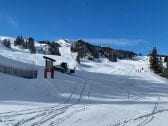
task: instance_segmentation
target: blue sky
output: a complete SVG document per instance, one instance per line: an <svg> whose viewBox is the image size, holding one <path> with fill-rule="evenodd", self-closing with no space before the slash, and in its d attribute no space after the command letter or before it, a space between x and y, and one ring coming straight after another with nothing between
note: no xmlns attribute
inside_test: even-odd
<svg viewBox="0 0 168 126"><path fill-rule="evenodd" d="M160 53L164 54L168 54L168 6L167 8L168 2L167 0L0 0L0 35L16 36L21 34L25 37L33 36L37 40L54 40L60 38L67 38L71 40L82 39L101 45L111 46L118 49L125 49L132 50L137 52L148 53L156 45Z"/></svg>

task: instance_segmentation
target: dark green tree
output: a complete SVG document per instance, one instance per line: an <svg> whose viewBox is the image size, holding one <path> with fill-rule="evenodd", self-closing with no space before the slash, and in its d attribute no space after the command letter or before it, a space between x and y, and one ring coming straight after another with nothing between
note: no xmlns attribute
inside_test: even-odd
<svg viewBox="0 0 168 126"><path fill-rule="evenodd" d="M165 56L164 60L165 64L168 60L168 56Z"/></svg>
<svg viewBox="0 0 168 126"><path fill-rule="evenodd" d="M5 47L10 48L11 48L11 44L10 40L6 39L5 39L1 41L3 42L2 43Z"/></svg>
<svg viewBox="0 0 168 126"><path fill-rule="evenodd" d="M49 44L49 53L52 55L56 55L61 56L60 51L59 53L59 49L60 45L59 44L54 42L47 43Z"/></svg>
<svg viewBox="0 0 168 126"><path fill-rule="evenodd" d="M80 65L80 59L79 55L77 55L76 60Z"/></svg>
<svg viewBox="0 0 168 126"><path fill-rule="evenodd" d="M168 59L166 62L166 68L168 72Z"/></svg>
<svg viewBox="0 0 168 126"><path fill-rule="evenodd" d="M24 47L25 49L29 49L28 41L27 39L24 43Z"/></svg>
<svg viewBox="0 0 168 126"><path fill-rule="evenodd" d="M166 62L166 68L164 70L164 77L168 77L168 59Z"/></svg>
<svg viewBox="0 0 168 126"><path fill-rule="evenodd" d="M36 53L36 52L34 44L34 39L31 37L29 37L28 40L27 45L28 43L28 47L31 53Z"/></svg>
<svg viewBox="0 0 168 126"><path fill-rule="evenodd" d="M150 55L150 68L156 73L162 73L163 69L162 61L161 58L157 52L157 51L156 47L154 47Z"/></svg>
<svg viewBox="0 0 168 126"><path fill-rule="evenodd" d="M14 42L14 46L18 46L23 47L24 43L24 38L23 40L22 34L21 36L17 36L16 40Z"/></svg>

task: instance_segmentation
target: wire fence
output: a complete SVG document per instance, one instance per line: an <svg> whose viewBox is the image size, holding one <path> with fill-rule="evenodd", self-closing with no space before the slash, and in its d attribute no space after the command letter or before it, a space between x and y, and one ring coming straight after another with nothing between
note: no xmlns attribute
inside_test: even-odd
<svg viewBox="0 0 168 126"><path fill-rule="evenodd" d="M37 69L32 68L31 70L30 68L28 69L18 68L11 65L12 66L3 65L5 64L0 64L0 72L3 73L12 75L26 78L37 78Z"/></svg>

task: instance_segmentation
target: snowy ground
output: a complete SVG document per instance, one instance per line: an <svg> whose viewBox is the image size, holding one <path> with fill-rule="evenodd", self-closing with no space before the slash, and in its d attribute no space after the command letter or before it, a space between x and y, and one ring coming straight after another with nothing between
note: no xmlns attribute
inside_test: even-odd
<svg viewBox="0 0 168 126"><path fill-rule="evenodd" d="M77 66L77 72L73 75L68 75L56 72L55 75L55 79L43 79L43 60L41 54L29 54L29 53L16 50L8 50L4 47L0 47L0 54L3 56L26 63L33 64L32 61L33 61L38 70L38 79L29 79L21 78L0 73L0 126L74 126L145 126L167 126L168 118L168 81L165 79L153 74L148 67L148 57L139 57L133 60L121 60L116 63L112 63L105 59L100 60L95 62L91 61L82 61L80 65ZM67 59L69 57L54 57L57 61ZM66 50L66 48L62 48L62 50ZM71 61L73 65L75 61Z"/></svg>

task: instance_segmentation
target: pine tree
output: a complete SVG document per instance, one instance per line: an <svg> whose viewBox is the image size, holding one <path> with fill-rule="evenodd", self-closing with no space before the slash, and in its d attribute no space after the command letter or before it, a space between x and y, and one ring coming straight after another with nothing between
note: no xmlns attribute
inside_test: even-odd
<svg viewBox="0 0 168 126"><path fill-rule="evenodd" d="M164 60L165 64L168 60L168 56L165 56Z"/></svg>
<svg viewBox="0 0 168 126"><path fill-rule="evenodd" d="M18 46L23 47L24 43L24 38L23 40L22 34L21 36L17 36L16 40L14 42L14 46Z"/></svg>
<svg viewBox="0 0 168 126"><path fill-rule="evenodd" d="M80 65L80 59L79 55L77 55L76 60Z"/></svg>
<svg viewBox="0 0 168 126"><path fill-rule="evenodd" d="M166 68L168 72L168 59L166 62Z"/></svg>
<svg viewBox="0 0 168 126"><path fill-rule="evenodd" d="M167 77L168 77L168 59L166 62L166 67L164 71L164 76Z"/></svg>
<svg viewBox="0 0 168 126"><path fill-rule="evenodd" d="M59 44L54 42L47 43L49 44L49 51L51 55L56 55L61 56L60 51L59 53L59 49L60 45Z"/></svg>
<svg viewBox="0 0 168 126"><path fill-rule="evenodd" d="M117 55L115 54L113 54L113 62L117 62Z"/></svg>
<svg viewBox="0 0 168 126"><path fill-rule="evenodd" d="M163 67L161 57L158 55L156 47L153 48L155 49L153 49L151 54L150 55L150 68L156 73L162 73Z"/></svg>
<svg viewBox="0 0 168 126"><path fill-rule="evenodd" d="M34 39L31 37L29 37L28 42L28 47L31 53L36 53L35 47L34 44Z"/></svg>
<svg viewBox="0 0 168 126"><path fill-rule="evenodd" d="M24 48L27 49L29 49L28 40L26 40L24 44Z"/></svg>
<svg viewBox="0 0 168 126"><path fill-rule="evenodd" d="M11 48L11 45L10 40L5 39L1 41L3 42L2 43L5 47L10 48Z"/></svg>

